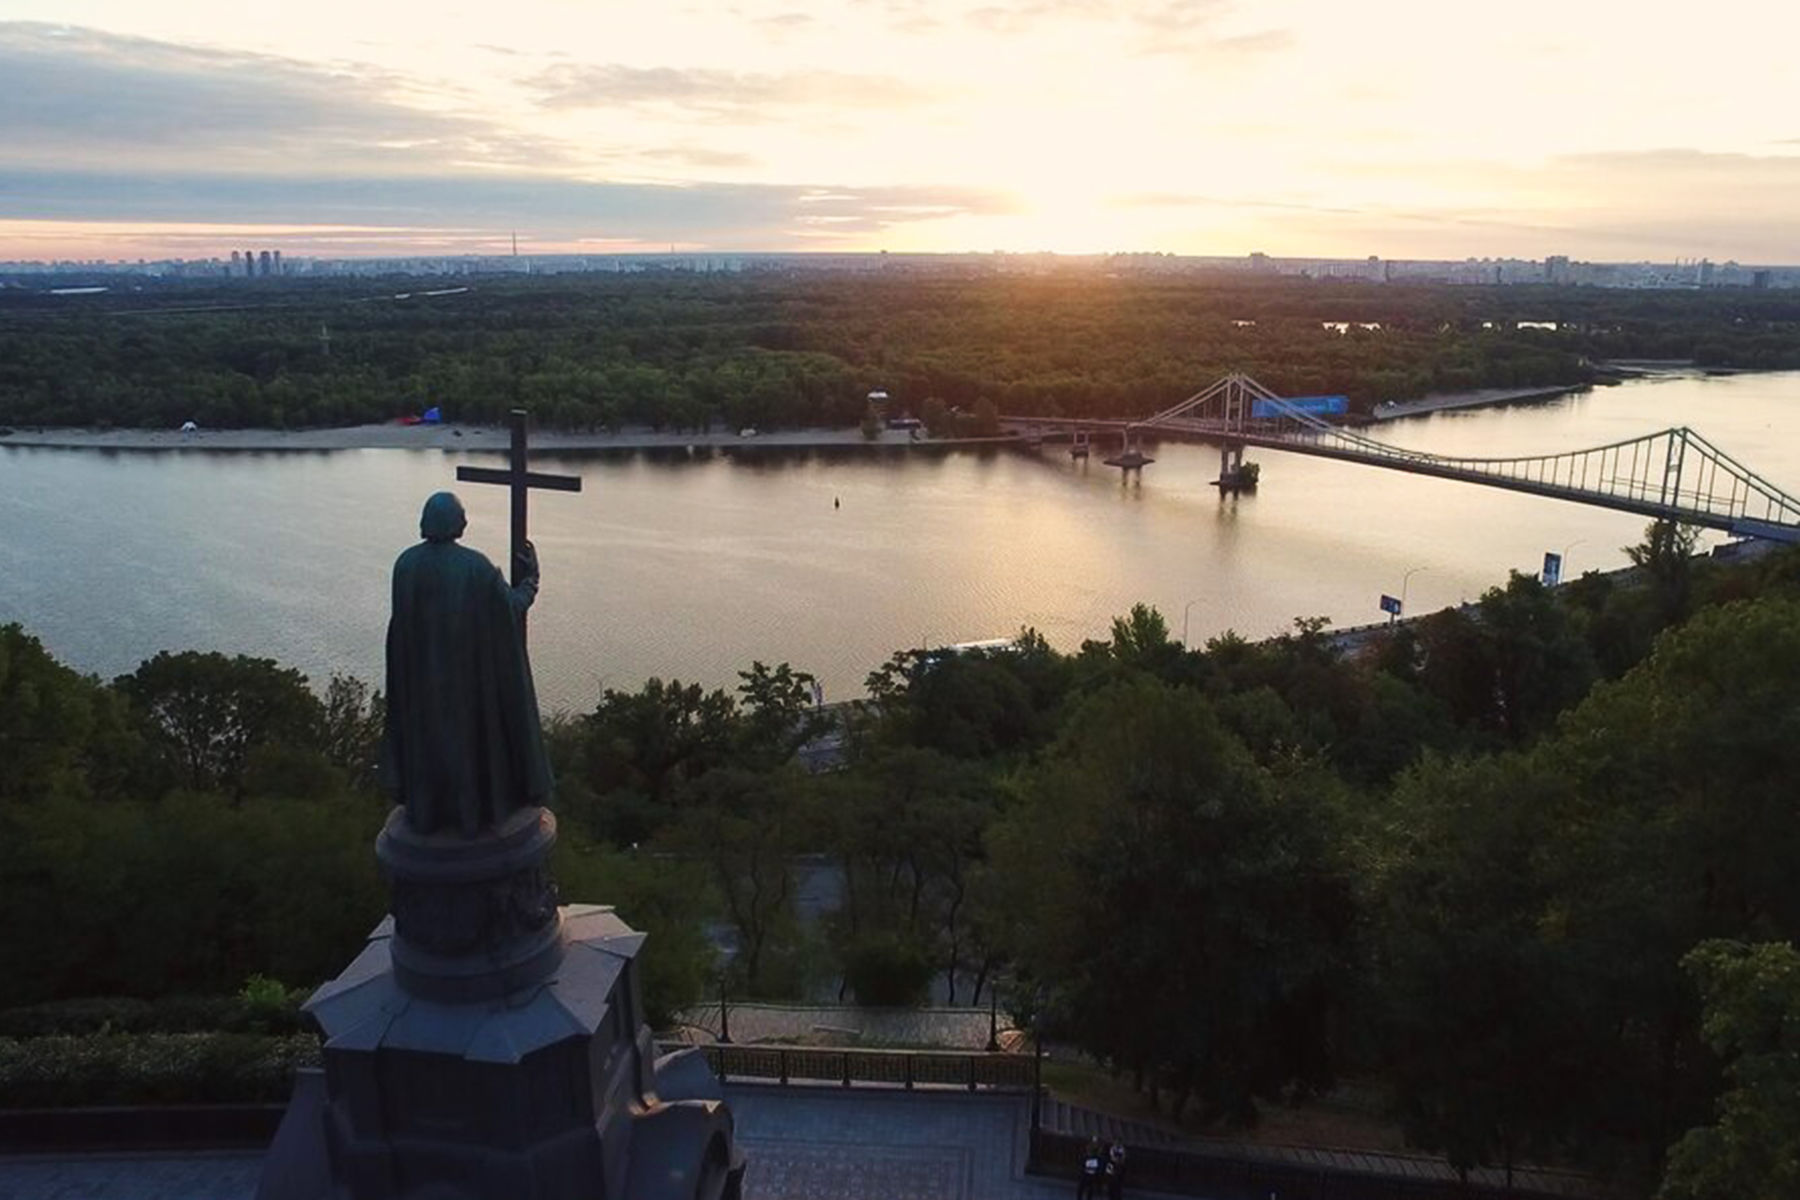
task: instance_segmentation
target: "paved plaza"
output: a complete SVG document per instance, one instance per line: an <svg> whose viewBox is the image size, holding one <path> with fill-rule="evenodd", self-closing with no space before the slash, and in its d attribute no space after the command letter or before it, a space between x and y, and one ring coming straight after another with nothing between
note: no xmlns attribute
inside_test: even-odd
<svg viewBox="0 0 1800 1200"><path fill-rule="evenodd" d="M927 1095L887 1092L736 1086L727 1089L750 1165L746 1181L747 1200L1065 1200L1074 1186L1024 1178L1028 1109L1025 1097L936 1093ZM0 1200L252 1200L262 1160L258 1154L187 1154L179 1155L97 1155L75 1158L0 1156Z"/></svg>

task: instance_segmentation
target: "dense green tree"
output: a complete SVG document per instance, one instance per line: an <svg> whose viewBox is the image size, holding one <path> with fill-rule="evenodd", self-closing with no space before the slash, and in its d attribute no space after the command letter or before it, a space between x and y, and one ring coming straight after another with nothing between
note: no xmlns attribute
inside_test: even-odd
<svg viewBox="0 0 1800 1200"><path fill-rule="evenodd" d="M957 757L976 758L1024 749L1043 735L1044 724L1031 689L1009 665L1010 651L917 650L900 652L867 678L869 704L879 713L878 734L888 740L938 750Z"/></svg>
<svg viewBox="0 0 1800 1200"><path fill-rule="evenodd" d="M1711 940L1692 951L1682 962L1698 983L1704 1007L1703 1034L1714 1052L1727 1061L1727 1089L1719 1100L1716 1123L1689 1131L1671 1150L1659 1200L1775 1200L1800 1194L1800 1051L1800 954L1788 943L1747 944Z"/></svg>
<svg viewBox="0 0 1800 1200"><path fill-rule="evenodd" d="M798 934L794 909L795 857L807 849L812 829L810 790L803 775L793 769L765 773L724 766L696 780L679 821L666 833L667 846L703 865L736 937L736 957L731 967L743 990L752 996L797 994L804 966L796 957Z"/></svg>
<svg viewBox="0 0 1800 1200"><path fill-rule="evenodd" d="M815 676L794 670L785 662L771 668L756 660L749 671L740 672L737 761L769 770L787 763L803 747L826 731L831 721L819 711L814 692Z"/></svg>
<svg viewBox="0 0 1800 1200"><path fill-rule="evenodd" d="M933 433L952 432L955 407L979 430L984 400L1000 413L1118 416L1151 413L1233 368L1287 394L1345 393L1357 409L1434 390L1583 384L1605 357L1692 357L1747 367L1800 367L1793 302L1781 293L1734 290L1642 294L1591 288L1486 288L1252 277L1234 273L1146 274L1112 262L1064 264L1035 277L960 271L885 273L771 270L711 275L671 271L481 278L460 295L372 301L364 280L281 280L247 293L241 282L160 279L81 301L43 296L36 285L0 290L0 423L174 427L189 418L207 425L296 426L390 420L435 404L454 420L499 421L511 405L528 405L546 424L570 428L855 425L871 388L935 400ZM1383 326L1339 337L1320 322L1350 318ZM1556 332L1516 329L1520 312L1560 321ZM328 354L317 337L322 323L333 333Z"/></svg>
<svg viewBox="0 0 1800 1200"><path fill-rule="evenodd" d="M1442 1152L1460 1171L1489 1162L1510 1167L1524 1156L1562 1149L1578 1130L1594 1062L1581 1015L1577 952L1559 928L1537 859L1555 827L1556 777L1530 759L1513 757L1454 763L1432 758L1403 777L1386 812L1367 881L1381 1034L1401 1117L1413 1143Z"/></svg>
<svg viewBox="0 0 1800 1200"><path fill-rule="evenodd" d="M730 760L738 734L736 704L727 692L652 678L637 693L606 689L594 711L582 718L582 736L578 739L580 783L591 800L591 809L583 815L595 836L621 846L644 840L672 818L674 801L684 785Z"/></svg>
<svg viewBox="0 0 1800 1200"><path fill-rule="evenodd" d="M140 755L118 696L56 662L36 639L14 624L0 626L0 763L0 815L13 804L64 794L115 798L128 790L130 770Z"/></svg>
<svg viewBox="0 0 1800 1200"><path fill-rule="evenodd" d="M1452 609L1433 614L1419 622L1416 649L1420 660L1415 672L1420 685L1440 701L1461 726L1486 731L1517 744L1546 731L1559 713L1584 695L1598 673L1590 649L1570 611L1536 578L1513 572L1505 588L1493 588L1484 593L1472 612Z"/></svg>
<svg viewBox="0 0 1800 1200"><path fill-rule="evenodd" d="M1046 761L1027 778L1024 797L995 826L990 851L1008 894L1010 947L1022 971L1055 987L1060 1034L1173 1093L1177 1112L1195 1095L1208 1112L1250 1117L1256 1096L1322 1083L1329 1075L1328 1028L1336 974L1344 967L1349 913L1345 885L1329 862L1323 816L1306 788L1279 786L1259 769L1198 694L1141 678L1107 686L1076 710Z"/></svg>
<svg viewBox="0 0 1800 1200"><path fill-rule="evenodd" d="M974 959L977 968L984 948L975 927L977 914L976 876L982 864L984 835L999 802L992 779L979 766L929 749L901 746L884 748L858 763L855 770L825 784L819 815L823 844L842 870L845 883L843 907L830 919L830 937L847 963L859 947L879 946L885 955L899 947L942 970L953 999L959 971Z"/></svg>
<svg viewBox="0 0 1800 1200"><path fill-rule="evenodd" d="M278 666L273 660L186 650L179 653L162 652L113 684L141 717L176 778L193 791L221 791L239 800L245 794L246 772L253 750L278 743L298 747L316 746L325 711L300 672Z"/></svg>
<svg viewBox="0 0 1800 1200"><path fill-rule="evenodd" d="M638 960L646 1021L658 1029L668 1028L677 1011L700 1002L714 990L716 953L702 926L708 911L708 876L702 864L674 856L615 849L594 843L575 829L560 834L552 866L561 894L569 901L610 903L633 928L648 935Z"/></svg>
<svg viewBox="0 0 1800 1200"><path fill-rule="evenodd" d="M1644 571L1651 581L1651 591L1664 625L1684 619L1691 608L1694 572L1693 557L1699 543L1700 529L1668 520L1656 520L1647 525L1643 542L1623 548L1633 564Z"/></svg>
<svg viewBox="0 0 1800 1200"><path fill-rule="evenodd" d="M324 755L343 773L351 788L364 789L374 786L386 708L382 695L360 679L335 673L328 682L324 701L321 736Z"/></svg>

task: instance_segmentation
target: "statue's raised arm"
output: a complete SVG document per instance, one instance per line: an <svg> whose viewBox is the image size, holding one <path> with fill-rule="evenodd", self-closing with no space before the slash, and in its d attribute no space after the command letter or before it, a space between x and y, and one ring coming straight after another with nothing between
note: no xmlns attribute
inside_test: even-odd
<svg viewBox="0 0 1800 1200"><path fill-rule="evenodd" d="M422 541L403 552L394 563L391 614L386 643L386 713L381 768L382 781L395 803L404 806L409 827L417 834L459 833L468 838L500 823L519 808L547 805L553 783L543 746L538 708L521 626L522 615L536 596L538 577L535 551L519 557L527 567L515 588L481 552L456 544L467 524L463 506L454 494L440 491L426 502L421 520Z"/></svg>

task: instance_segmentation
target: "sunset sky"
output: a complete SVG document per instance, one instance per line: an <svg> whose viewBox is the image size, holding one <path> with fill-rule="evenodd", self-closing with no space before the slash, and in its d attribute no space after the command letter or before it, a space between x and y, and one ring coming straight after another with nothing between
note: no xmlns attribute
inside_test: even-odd
<svg viewBox="0 0 1800 1200"><path fill-rule="evenodd" d="M1604 0L1519 0L1491 6L1428 0L1183 0L938 3L914 0L697 4L576 0L408 3L368 0L0 0L0 259L210 257L250 243L300 255L503 252L514 229L524 250L1168 251L1185 253L1458 258L1495 255L1800 263L1800 7L1771 0L1722 0L1681 8Z"/></svg>

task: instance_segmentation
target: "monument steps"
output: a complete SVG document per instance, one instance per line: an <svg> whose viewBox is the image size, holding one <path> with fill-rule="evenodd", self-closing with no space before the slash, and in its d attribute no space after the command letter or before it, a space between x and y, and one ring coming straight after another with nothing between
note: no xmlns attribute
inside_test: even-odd
<svg viewBox="0 0 1800 1200"><path fill-rule="evenodd" d="M1046 1096L1042 1105L1042 1125L1052 1132L1081 1138L1098 1137L1104 1142L1120 1141L1129 1146L1179 1146L1185 1144L1185 1139L1157 1126L1090 1109Z"/></svg>

